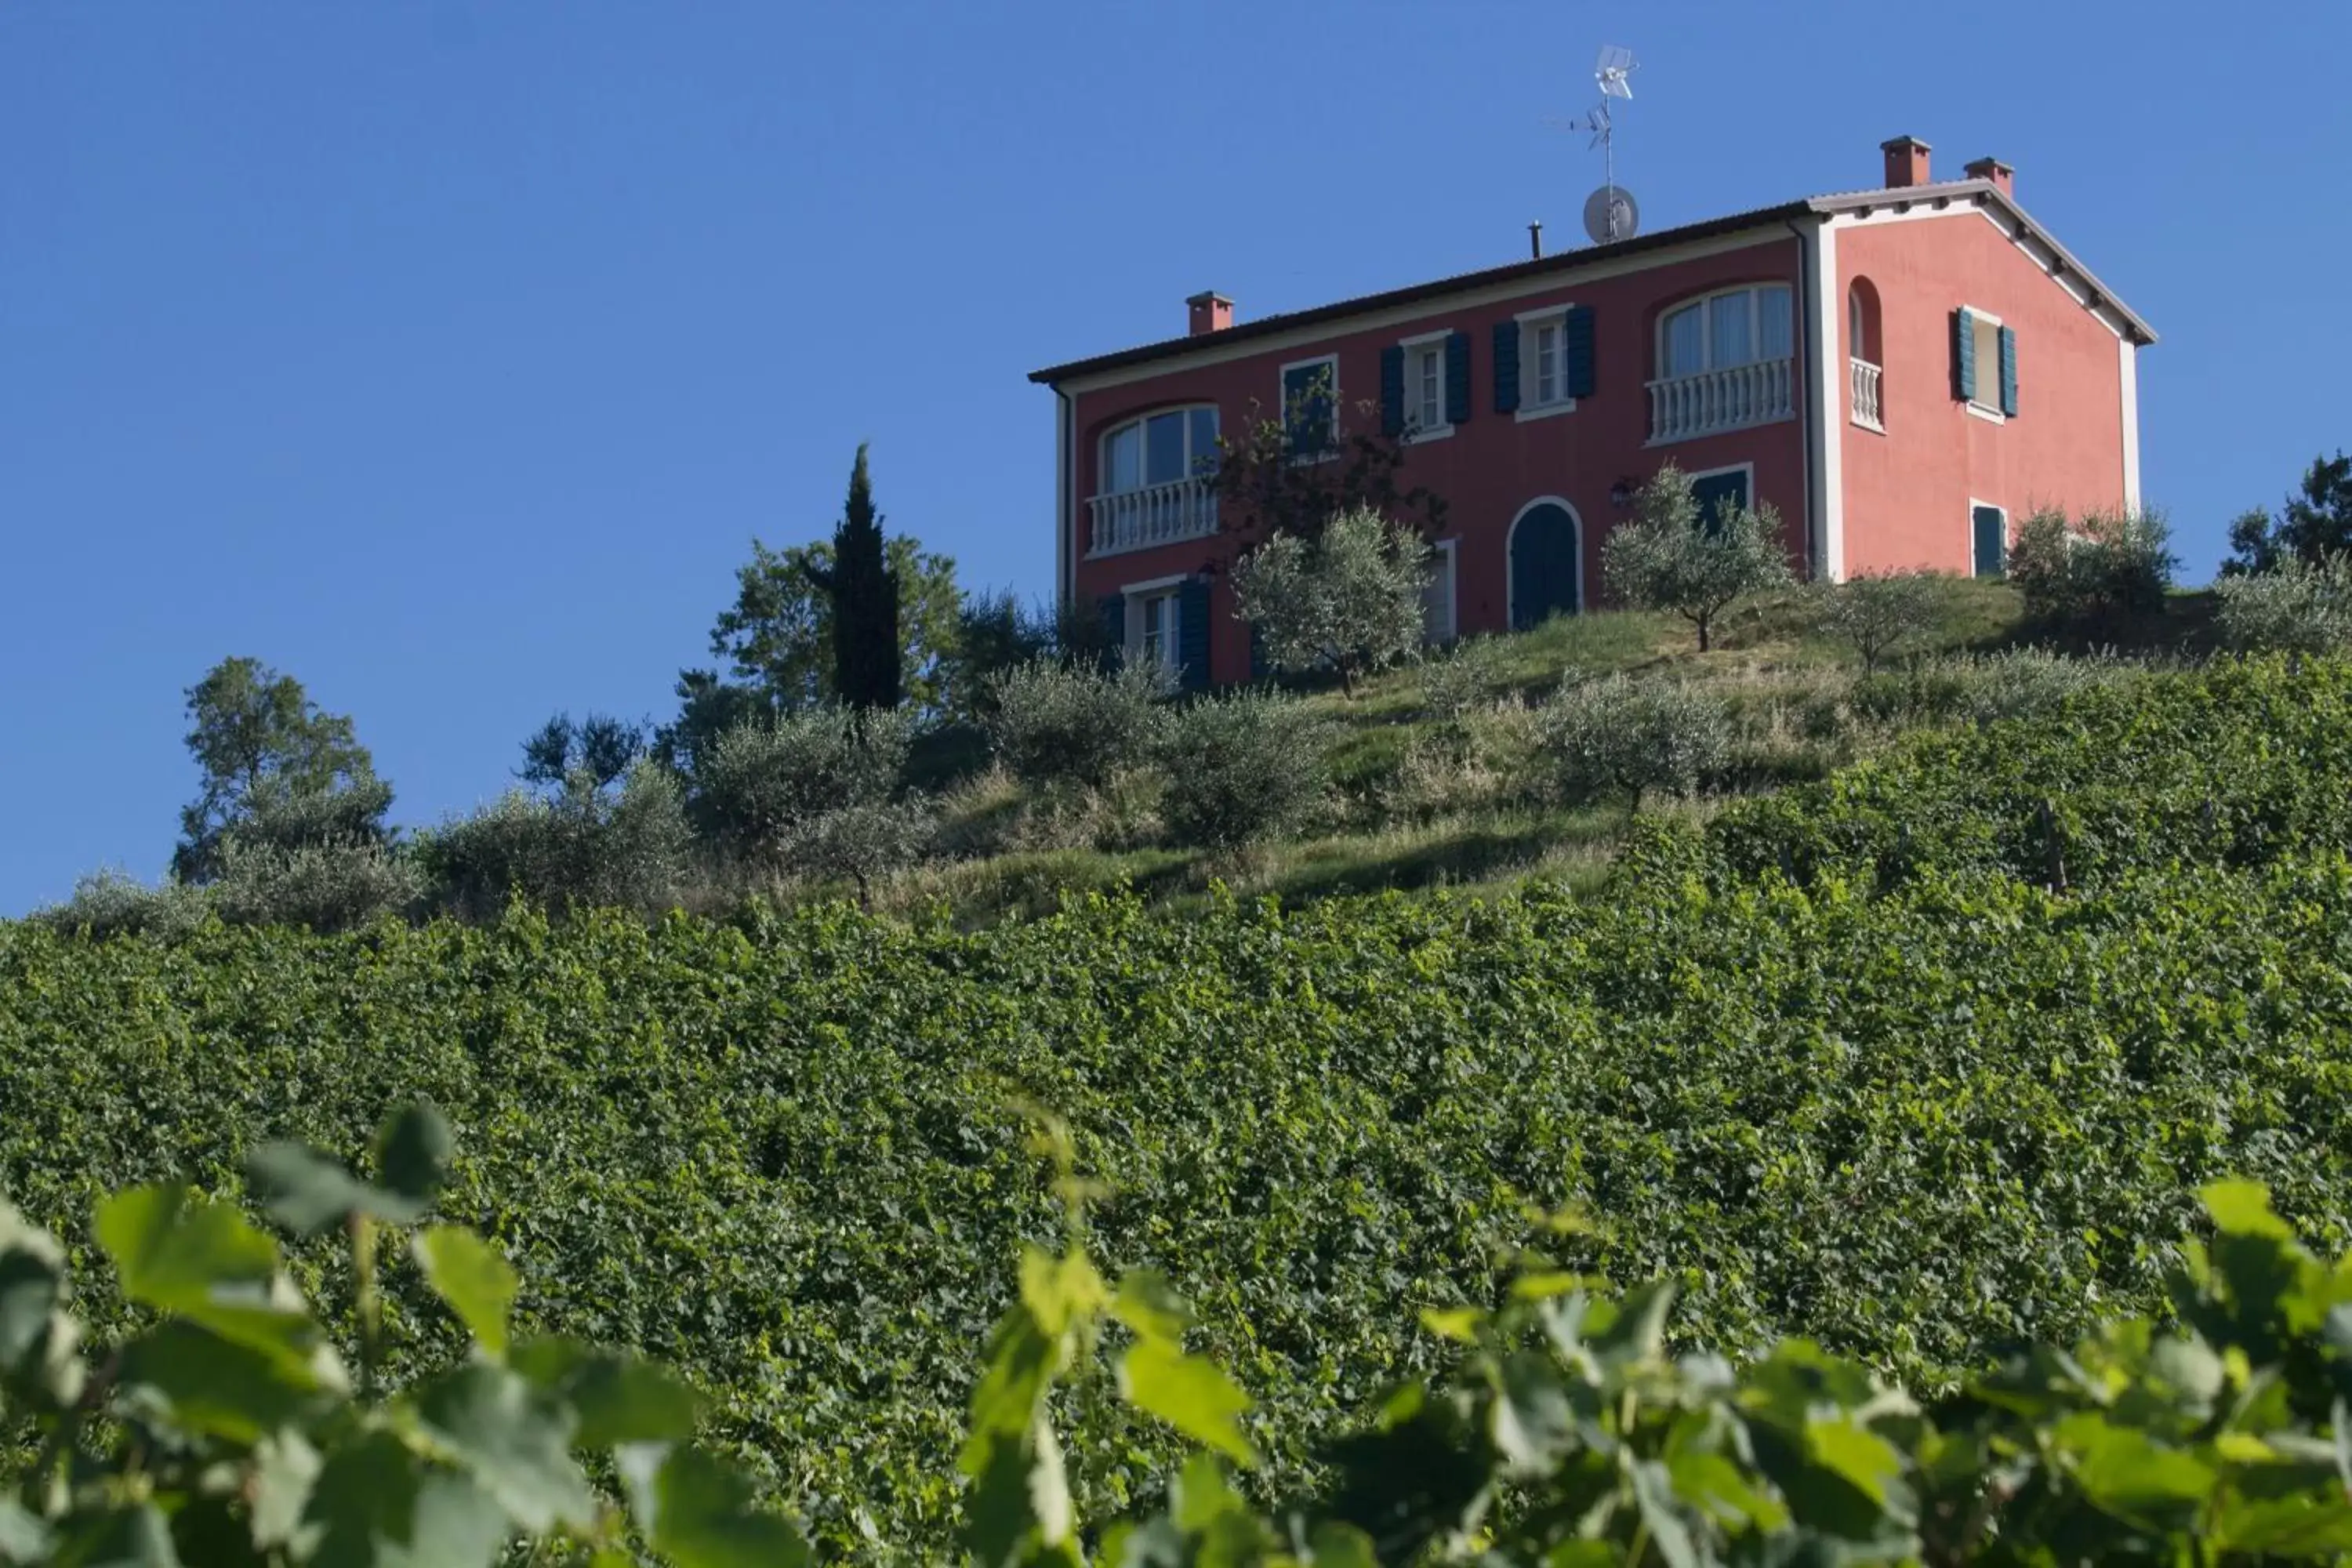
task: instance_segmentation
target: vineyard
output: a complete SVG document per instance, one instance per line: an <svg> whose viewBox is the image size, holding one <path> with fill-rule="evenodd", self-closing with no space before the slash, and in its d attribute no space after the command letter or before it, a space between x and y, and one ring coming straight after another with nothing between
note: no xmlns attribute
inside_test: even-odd
<svg viewBox="0 0 2352 1568"><path fill-rule="evenodd" d="M1680 1290L1672 1334L1737 1356L1801 1334L1934 1394L2014 1342L2065 1342L2113 1316L2160 1312L2206 1182L2252 1179L2315 1247L2344 1247L2352 1189L2352 669L2257 663L2120 679L2076 695L2054 717L1922 735L1882 758L1634 844L1603 894L1333 900L1301 913L1228 900L1180 921L1110 899L974 933L826 910L719 922L535 916L328 937L214 927L181 942L85 942L26 923L0 930L0 1194L63 1239L97 1338L126 1323L89 1233L104 1194L171 1178L236 1197L255 1146L296 1138L356 1162L387 1106L428 1099L450 1118L457 1149L439 1212L490 1239L520 1269L519 1324L632 1347L678 1367L709 1399L704 1436L744 1463L825 1550L940 1552L962 1504L953 1468L982 1342L1010 1300L1024 1242L1057 1243L1064 1217L1027 1145L1029 1106L1067 1121L1078 1170L1100 1184L1087 1237L1093 1254L1162 1273L1199 1316L1189 1340L1255 1401L1246 1428L1269 1493L1314 1479L1323 1442L1361 1421L1394 1379L1441 1373L1461 1348L1420 1328L1415 1312L1493 1304L1546 1213L1580 1215L1544 1239L1566 1269ZM1076 1394L1065 1441L1069 1486L1096 1518L1148 1497L1185 1450L1173 1432ZM396 1262L383 1280L391 1375L437 1364L460 1344L417 1270ZM352 1281L336 1249L300 1244L290 1262L315 1299L347 1300Z"/></svg>

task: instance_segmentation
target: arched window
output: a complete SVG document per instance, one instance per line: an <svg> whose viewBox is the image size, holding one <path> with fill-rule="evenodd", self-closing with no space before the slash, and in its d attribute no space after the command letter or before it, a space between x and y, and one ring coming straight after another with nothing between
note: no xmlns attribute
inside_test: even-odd
<svg viewBox="0 0 2352 1568"><path fill-rule="evenodd" d="M1791 289L1786 284L1763 284L1723 290L1678 306L1661 317L1658 334L1658 374L1664 379L1789 358L1793 353Z"/></svg>
<svg viewBox="0 0 2352 1568"><path fill-rule="evenodd" d="M1850 285L1847 304L1847 347L1849 362L1850 417L1855 426L1884 433L1882 331L1877 291L1869 279L1857 277Z"/></svg>
<svg viewBox="0 0 2352 1568"><path fill-rule="evenodd" d="M1195 477L1215 460L1218 428L1217 409L1211 405L1157 411L1114 426L1104 434L1098 494L1121 494Z"/></svg>
<svg viewBox="0 0 2352 1568"><path fill-rule="evenodd" d="M1140 549L1213 533L1218 527L1213 473L1217 458L1218 413L1213 405L1202 405L1158 410L1118 423L1101 434L1095 495L1090 499L1089 557Z"/></svg>
<svg viewBox="0 0 2352 1568"><path fill-rule="evenodd" d="M1650 383L1652 442L1680 440L1794 417L1796 384L1793 353L1792 289L1786 283L1768 283L1722 289L1677 305L1659 316L1656 331L1656 377Z"/></svg>

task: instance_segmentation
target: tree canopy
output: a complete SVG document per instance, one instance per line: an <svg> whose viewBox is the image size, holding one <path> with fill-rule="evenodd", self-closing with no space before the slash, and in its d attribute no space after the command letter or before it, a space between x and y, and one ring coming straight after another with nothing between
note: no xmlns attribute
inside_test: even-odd
<svg viewBox="0 0 2352 1568"><path fill-rule="evenodd" d="M351 718L326 712L310 700L300 683L249 657L225 658L185 693L190 729L184 740L201 773L200 794L182 811L182 839L173 856L173 871L183 881L204 882L218 875L226 843L241 829L258 824L279 826L299 837L331 837L380 842L386 835L382 819L391 802L391 787L376 777L370 752L357 742Z"/></svg>

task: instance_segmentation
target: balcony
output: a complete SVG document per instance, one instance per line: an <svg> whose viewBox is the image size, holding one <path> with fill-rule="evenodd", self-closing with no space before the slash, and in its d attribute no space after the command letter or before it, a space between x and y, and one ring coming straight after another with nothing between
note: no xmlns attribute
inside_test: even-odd
<svg viewBox="0 0 2352 1568"><path fill-rule="evenodd" d="M1651 445L1680 441L1794 417L1793 357L1781 357L1649 382Z"/></svg>
<svg viewBox="0 0 2352 1568"><path fill-rule="evenodd" d="M1217 506L1213 477L1197 475L1142 489L1095 496L1089 500L1090 525L1088 559L1121 553L1210 535L1217 531Z"/></svg>
<svg viewBox="0 0 2352 1568"><path fill-rule="evenodd" d="M1850 404L1852 424L1879 433L1885 434L1881 396L1882 366L1859 358L1850 360Z"/></svg>

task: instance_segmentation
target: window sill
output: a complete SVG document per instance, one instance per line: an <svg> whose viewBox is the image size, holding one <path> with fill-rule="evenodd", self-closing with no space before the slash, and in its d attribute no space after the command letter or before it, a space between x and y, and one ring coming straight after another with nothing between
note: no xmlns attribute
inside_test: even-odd
<svg viewBox="0 0 2352 1568"><path fill-rule="evenodd" d="M1872 419L1861 414L1855 414L1851 416L1850 423L1854 427L1863 429L1883 436L1886 434L1885 427L1881 421Z"/></svg>
<svg viewBox="0 0 2352 1568"><path fill-rule="evenodd" d="M1988 407L1970 400L1964 405L1968 413L1977 417L1997 425L2008 423L2008 416L1996 407Z"/></svg>
<svg viewBox="0 0 2352 1568"><path fill-rule="evenodd" d="M1324 463L1340 460L1346 454L1334 448L1309 455L1295 455L1286 459L1290 468L1305 468L1318 466Z"/></svg>
<svg viewBox="0 0 2352 1568"><path fill-rule="evenodd" d="M1403 437L1404 445L1415 445L1447 438L1454 434L1456 426L1448 423L1406 433Z"/></svg>
<svg viewBox="0 0 2352 1568"><path fill-rule="evenodd" d="M1575 412L1577 400L1570 398L1549 404L1535 405L1523 405L1514 413L1515 422L1521 424Z"/></svg>

